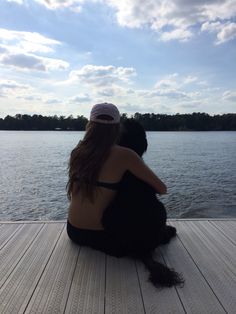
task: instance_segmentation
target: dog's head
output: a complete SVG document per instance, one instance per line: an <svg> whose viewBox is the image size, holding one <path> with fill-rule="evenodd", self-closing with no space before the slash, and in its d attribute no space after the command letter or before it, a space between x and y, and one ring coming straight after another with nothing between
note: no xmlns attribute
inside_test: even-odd
<svg viewBox="0 0 236 314"><path fill-rule="evenodd" d="M126 119L122 122L120 136L118 144L125 147L129 148L133 150L141 157L147 149L148 144L147 143L146 135L145 131L143 127L137 120L133 119Z"/></svg>

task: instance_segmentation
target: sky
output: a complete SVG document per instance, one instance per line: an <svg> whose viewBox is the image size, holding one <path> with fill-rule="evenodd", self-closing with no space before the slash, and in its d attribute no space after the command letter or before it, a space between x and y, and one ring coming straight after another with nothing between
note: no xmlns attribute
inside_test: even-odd
<svg viewBox="0 0 236 314"><path fill-rule="evenodd" d="M121 113L126 113L130 116L136 112L169 114L203 112L213 115L236 112L236 0L81 0L0 0L0 117L18 114L34 114L66 116L74 116L83 115L87 118L93 104L107 102L116 104Z"/></svg>

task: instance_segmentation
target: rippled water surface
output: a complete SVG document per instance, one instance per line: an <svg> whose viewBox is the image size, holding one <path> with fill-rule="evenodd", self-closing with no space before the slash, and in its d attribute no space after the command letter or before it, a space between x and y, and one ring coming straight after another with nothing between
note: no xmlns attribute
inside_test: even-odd
<svg viewBox="0 0 236 314"><path fill-rule="evenodd" d="M145 161L168 186L168 194L160 198L167 207L168 217L236 217L236 132L147 132L149 145L148 150L144 157ZM82 137L83 132L0 131L0 220L53 220L66 219L68 203L66 196L67 166L70 152Z"/></svg>

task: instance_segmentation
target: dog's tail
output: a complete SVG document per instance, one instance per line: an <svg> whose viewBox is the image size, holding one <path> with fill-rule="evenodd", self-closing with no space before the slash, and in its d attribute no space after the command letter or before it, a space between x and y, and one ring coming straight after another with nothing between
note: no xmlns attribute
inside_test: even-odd
<svg viewBox="0 0 236 314"><path fill-rule="evenodd" d="M184 284L184 280L182 276L182 275L162 264L158 262L153 259L152 254L150 254L143 257L142 256L142 261L146 267L150 272L149 281L156 287L166 287L179 286L183 286Z"/></svg>

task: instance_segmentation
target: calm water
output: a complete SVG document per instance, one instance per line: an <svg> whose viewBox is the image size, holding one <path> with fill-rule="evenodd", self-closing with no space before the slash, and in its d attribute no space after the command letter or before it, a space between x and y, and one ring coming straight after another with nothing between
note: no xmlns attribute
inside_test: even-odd
<svg viewBox="0 0 236 314"><path fill-rule="evenodd" d="M236 132L147 132L149 145L148 150L144 157L145 161L168 186L168 194L161 198L167 209L169 217L236 217ZM0 131L0 141L1 145L0 156L0 220L53 220L66 219L68 203L66 196L67 168L69 155L71 151L83 135L82 132Z"/></svg>

